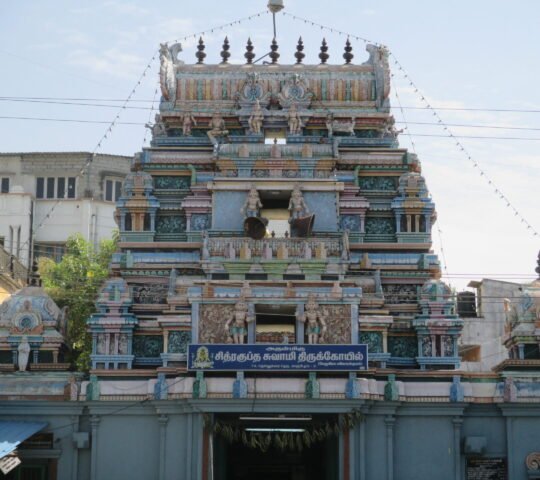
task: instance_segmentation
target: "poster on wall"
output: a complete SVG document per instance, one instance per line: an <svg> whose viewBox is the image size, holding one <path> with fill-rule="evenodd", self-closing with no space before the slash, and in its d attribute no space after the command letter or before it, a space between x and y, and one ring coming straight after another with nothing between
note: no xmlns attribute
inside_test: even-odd
<svg viewBox="0 0 540 480"><path fill-rule="evenodd" d="M469 458L467 461L466 480L508 480L507 471L506 458Z"/></svg>
<svg viewBox="0 0 540 480"><path fill-rule="evenodd" d="M312 345L290 344L193 344L188 346L188 370L226 371L245 371L249 370L270 371L276 370L303 371L353 371L366 370L368 366L368 358L367 345L363 344L355 345Z"/></svg>

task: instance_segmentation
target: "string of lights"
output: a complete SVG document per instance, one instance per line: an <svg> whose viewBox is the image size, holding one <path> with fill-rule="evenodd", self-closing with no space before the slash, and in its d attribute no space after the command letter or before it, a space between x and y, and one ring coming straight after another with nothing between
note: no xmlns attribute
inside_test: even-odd
<svg viewBox="0 0 540 480"><path fill-rule="evenodd" d="M151 69L153 63L159 55L159 50L156 50L151 58L144 68L135 85L122 103L116 114L94 148L88 160L80 171L76 176L76 178L84 177L86 171L91 164L97 152L102 146L104 142L112 132L118 121L122 112L126 109L144 78ZM267 9L263 11L213 28L198 33L185 36L174 40L175 43L193 37L193 38L210 33L217 29L219 30L238 24L242 21L248 21L261 16L262 14L269 13ZM58 199L39 223L34 227L33 231L34 235L52 215L62 199ZM30 239L28 239L23 246L27 244Z"/></svg>
<svg viewBox="0 0 540 480"><path fill-rule="evenodd" d="M146 145L148 133L150 132L150 127L152 120L152 115L154 111L155 107L155 101L157 97L158 91L160 87L159 84L159 80L156 86L153 97L153 103L152 101L151 107L148 118L148 122L147 122L143 139L143 145Z"/></svg>
<svg viewBox="0 0 540 480"><path fill-rule="evenodd" d="M283 15L288 16L296 20L319 27L320 29L346 36L355 40L373 44L387 49L389 56L393 59L394 64L424 104L424 108L429 110L443 129L447 133L447 137L453 140L456 146L472 163L474 168L478 169L479 173L493 189L494 193L502 200L506 203L506 207L511 209L513 213L533 236L536 237L540 235L537 230L533 227L481 167L479 163L470 154L460 140L460 138L470 138L463 136L458 136L454 135L447 124L442 119L436 110L425 97L399 61L394 53L385 46L379 43L371 41L363 37L342 31L310 20L296 15L290 14L286 12L282 12ZM428 134L417 135L414 136L433 136Z"/></svg>

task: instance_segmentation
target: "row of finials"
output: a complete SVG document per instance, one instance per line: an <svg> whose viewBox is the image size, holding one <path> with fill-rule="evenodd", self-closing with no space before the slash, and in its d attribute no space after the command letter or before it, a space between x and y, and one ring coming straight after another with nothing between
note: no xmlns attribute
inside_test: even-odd
<svg viewBox="0 0 540 480"><path fill-rule="evenodd" d="M279 56L277 40L273 38L270 48L270 52L255 61L255 62L267 56L271 59L271 64L277 64ZM247 64L253 64L256 56L254 52L254 47L250 38L248 39L244 56ZM204 51L206 47L202 38L200 37L195 55L197 59L197 64L203 64L206 54ZM297 42L296 52L293 54L296 59L296 64L301 64L305 56L303 52L304 46L301 36ZM325 64L328 60L330 56L328 53L328 46L326 40L323 38L320 48L320 52L318 56L321 61L321 64ZM227 64L231 53L229 52L230 46L228 38L226 36L220 54L223 60L220 64ZM352 52L352 47L348 38L345 45L343 57L345 60L345 64L350 64L354 56Z"/></svg>

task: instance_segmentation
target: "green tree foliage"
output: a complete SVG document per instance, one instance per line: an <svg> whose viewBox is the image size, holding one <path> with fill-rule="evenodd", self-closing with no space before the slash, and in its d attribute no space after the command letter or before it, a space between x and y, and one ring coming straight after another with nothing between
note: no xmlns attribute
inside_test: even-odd
<svg viewBox="0 0 540 480"><path fill-rule="evenodd" d="M79 370L88 370L90 362L91 344L91 337L86 330L86 321L95 310L95 302L99 291L104 282L108 277L108 269L111 258L116 249L117 238L102 241L97 249L80 235L76 234L70 237L66 243L66 252L59 264L48 258L40 258L39 263L39 271L46 291L60 308L68 306L68 334L67 343L71 350L71 362Z"/></svg>

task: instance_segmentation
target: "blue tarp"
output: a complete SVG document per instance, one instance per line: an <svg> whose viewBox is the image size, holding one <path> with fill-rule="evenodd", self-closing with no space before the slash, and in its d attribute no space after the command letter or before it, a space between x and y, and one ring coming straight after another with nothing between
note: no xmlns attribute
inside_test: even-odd
<svg viewBox="0 0 540 480"><path fill-rule="evenodd" d="M34 422L12 421L0 421L0 458L2 458L15 450L22 442L47 426L47 422Z"/></svg>

